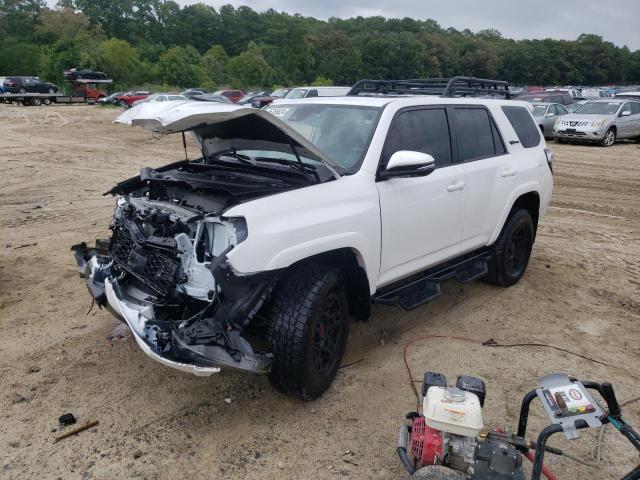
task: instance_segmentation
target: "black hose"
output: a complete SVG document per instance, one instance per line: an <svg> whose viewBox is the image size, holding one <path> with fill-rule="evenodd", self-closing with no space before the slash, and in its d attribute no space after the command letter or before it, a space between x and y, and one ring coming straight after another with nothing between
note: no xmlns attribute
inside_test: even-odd
<svg viewBox="0 0 640 480"><path fill-rule="evenodd" d="M409 434L409 426L405 424L400 426L398 438L397 453L406 471L411 475L416 471L415 467L412 461L408 458L407 451L407 441Z"/></svg>

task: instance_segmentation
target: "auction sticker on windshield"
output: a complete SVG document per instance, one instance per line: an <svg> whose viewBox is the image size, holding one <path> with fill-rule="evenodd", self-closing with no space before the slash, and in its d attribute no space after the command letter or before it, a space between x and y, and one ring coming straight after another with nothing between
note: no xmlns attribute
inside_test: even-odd
<svg viewBox="0 0 640 480"><path fill-rule="evenodd" d="M266 109L266 110L273 115L277 117L283 117L289 110L289 108L270 107Z"/></svg>

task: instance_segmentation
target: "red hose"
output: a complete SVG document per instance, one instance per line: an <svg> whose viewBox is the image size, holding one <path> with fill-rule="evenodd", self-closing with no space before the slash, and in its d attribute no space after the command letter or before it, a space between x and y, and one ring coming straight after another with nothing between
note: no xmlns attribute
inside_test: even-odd
<svg viewBox="0 0 640 480"><path fill-rule="evenodd" d="M549 480L558 480L558 477L550 471L547 467L543 465L542 468L542 474ZM535 460L535 454L531 451L529 450L524 453L524 455L527 459L533 463Z"/></svg>

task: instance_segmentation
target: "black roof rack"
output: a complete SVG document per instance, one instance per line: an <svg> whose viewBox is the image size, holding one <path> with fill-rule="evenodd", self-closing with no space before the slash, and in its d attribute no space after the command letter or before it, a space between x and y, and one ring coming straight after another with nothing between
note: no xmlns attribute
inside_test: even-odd
<svg viewBox="0 0 640 480"><path fill-rule="evenodd" d="M406 80L359 80L346 95L355 96L362 94L377 95L436 95L444 97L489 96L502 96L507 99L511 98L507 81L475 78L471 77L456 76L451 78L412 79Z"/></svg>

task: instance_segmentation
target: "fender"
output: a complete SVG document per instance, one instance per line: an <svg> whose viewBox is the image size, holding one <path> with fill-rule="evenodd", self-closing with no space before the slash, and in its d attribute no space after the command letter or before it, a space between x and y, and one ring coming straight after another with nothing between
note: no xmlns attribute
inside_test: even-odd
<svg viewBox="0 0 640 480"><path fill-rule="evenodd" d="M537 193L540 198L540 217L543 212L543 204L545 198L541 191L541 186L539 181L531 181L517 186L511 193L500 216L500 220L497 224L491 236L487 245L493 245L500 234L510 212L513 206L519 197L525 194L534 192Z"/></svg>
<svg viewBox="0 0 640 480"><path fill-rule="evenodd" d="M378 192L367 171L349 176L344 176L337 180L265 197L237 205L225 212L225 217L241 216L246 219L248 234L246 239L227 254L230 265L239 275L286 268L299 261L334 250L348 248L355 252L359 262L366 272L371 294L376 290L380 259L380 213Z"/></svg>

